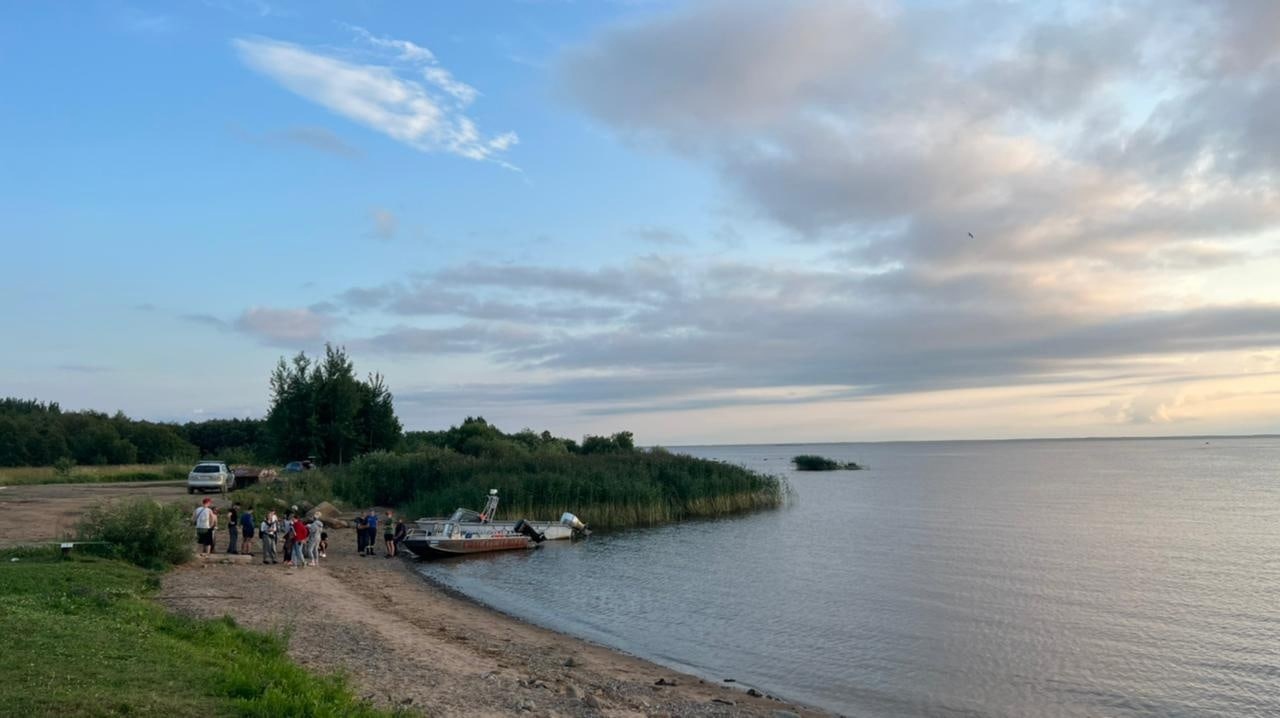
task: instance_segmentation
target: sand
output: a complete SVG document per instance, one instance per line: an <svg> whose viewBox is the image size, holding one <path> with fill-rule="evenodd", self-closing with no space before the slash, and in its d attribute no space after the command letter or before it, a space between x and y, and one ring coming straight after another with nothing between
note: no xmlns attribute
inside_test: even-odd
<svg viewBox="0 0 1280 718"><path fill-rule="evenodd" d="M816 716L825 714L764 696L752 696L736 685L701 680L625 654L519 621L429 583L412 570L411 560L356 556L352 530L329 530L331 550L319 567L294 568L261 564L260 555L247 562L198 561L165 574L157 600L174 611L205 618L229 616L245 627L287 635L293 659L322 673L345 673L357 694L381 706L396 706L433 716L499 716L521 714L536 716ZM132 484L89 484L0 488L0 544L53 540L91 503L115 496L145 494L161 500L189 499L181 482L148 482ZM220 532L219 543L225 548L225 532Z"/></svg>

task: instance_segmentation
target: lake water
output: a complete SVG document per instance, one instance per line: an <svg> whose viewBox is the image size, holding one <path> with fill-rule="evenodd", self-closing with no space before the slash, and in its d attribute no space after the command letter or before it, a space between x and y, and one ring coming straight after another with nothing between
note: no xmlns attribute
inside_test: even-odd
<svg viewBox="0 0 1280 718"><path fill-rule="evenodd" d="M741 517L595 536L581 543L553 542L537 550L420 564L420 571L506 613L718 681L727 677L772 694L844 714L875 716L1280 716L1280 438L968 442L690 447L677 450L785 476L796 494L789 508ZM804 452L867 464L862 472L795 473L788 458Z"/></svg>

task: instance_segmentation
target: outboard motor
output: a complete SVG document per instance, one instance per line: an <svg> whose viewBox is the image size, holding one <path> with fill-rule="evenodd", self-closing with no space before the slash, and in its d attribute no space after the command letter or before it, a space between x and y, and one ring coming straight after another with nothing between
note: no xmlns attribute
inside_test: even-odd
<svg viewBox="0 0 1280 718"><path fill-rule="evenodd" d="M560 523L573 529L573 538L579 538L589 536L591 532L581 520L572 513L566 512L560 517Z"/></svg>
<svg viewBox="0 0 1280 718"><path fill-rule="evenodd" d="M513 527L513 531L519 533L528 537L538 544L545 541L545 534L538 531L524 519L519 519Z"/></svg>

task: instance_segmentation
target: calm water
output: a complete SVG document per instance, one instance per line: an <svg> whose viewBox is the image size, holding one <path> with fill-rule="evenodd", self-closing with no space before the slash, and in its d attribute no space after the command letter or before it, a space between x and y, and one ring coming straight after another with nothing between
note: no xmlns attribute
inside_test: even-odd
<svg viewBox="0 0 1280 718"><path fill-rule="evenodd" d="M505 612L713 679L725 679L851 716L1280 716L1280 439L1181 440L1056 441L693 447L682 451L788 476L796 495L791 508L744 517L591 537L587 542L549 544L540 550L419 565L424 573ZM796 474L786 461L802 452L867 463L869 471Z"/></svg>

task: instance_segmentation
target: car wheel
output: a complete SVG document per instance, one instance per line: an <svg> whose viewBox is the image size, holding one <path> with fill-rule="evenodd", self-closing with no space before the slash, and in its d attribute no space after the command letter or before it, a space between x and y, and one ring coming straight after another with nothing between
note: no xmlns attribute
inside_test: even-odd
<svg viewBox="0 0 1280 718"><path fill-rule="evenodd" d="M193 494L195 493L195 489L190 487L188 487L188 492L189 494Z"/></svg>

